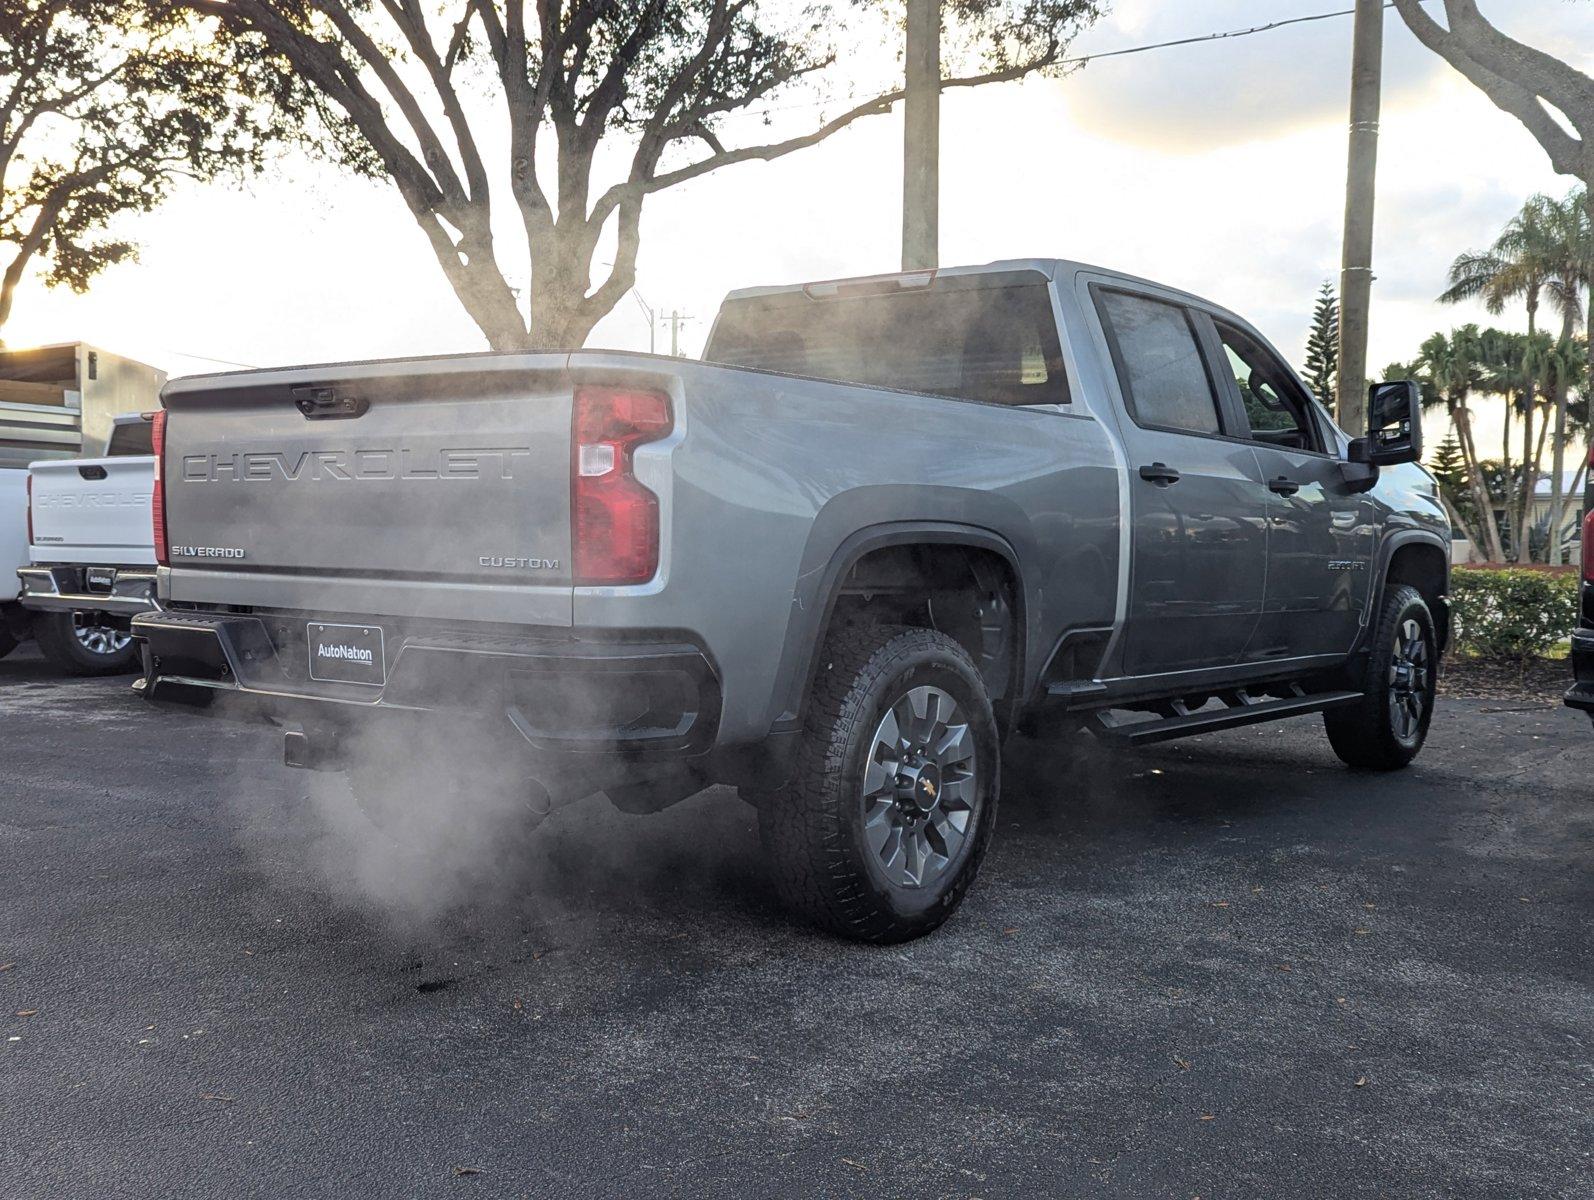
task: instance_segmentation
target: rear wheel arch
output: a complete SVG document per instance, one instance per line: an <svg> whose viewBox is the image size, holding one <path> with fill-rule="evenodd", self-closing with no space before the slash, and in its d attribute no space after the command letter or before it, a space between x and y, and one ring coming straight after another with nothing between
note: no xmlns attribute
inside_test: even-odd
<svg viewBox="0 0 1594 1200"><path fill-rule="evenodd" d="M958 614L946 581L959 579L971 594L995 584L1002 591L1007 613L1003 623L1008 653L1002 681L992 690L992 701L1020 699L1027 676L1027 602L1025 582L1016 551L1006 539L986 528L938 522L899 522L858 530L831 554L811 603L799 605L797 612L809 615L806 621L794 621L788 634L801 654L787 653L793 669L783 671L782 723L800 720L825 641L843 623L860 621L920 626L945 631L982 664L984 646L975 641L970 614ZM919 582L913 619L903 620L905 603L904 582Z"/></svg>

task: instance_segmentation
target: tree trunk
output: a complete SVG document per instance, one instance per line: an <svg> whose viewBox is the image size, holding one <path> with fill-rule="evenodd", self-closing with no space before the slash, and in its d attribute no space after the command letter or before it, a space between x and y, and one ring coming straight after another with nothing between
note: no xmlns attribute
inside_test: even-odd
<svg viewBox="0 0 1594 1200"><path fill-rule="evenodd" d="M1520 538L1523 556L1519 561L1532 561L1530 532L1534 521L1534 512L1536 504L1536 486L1542 475L1542 460L1550 425L1548 413L1544 413L1539 424L1538 432L1533 442L1530 457L1528 445L1524 447L1524 492L1523 507L1520 517Z"/></svg>
<svg viewBox="0 0 1594 1200"><path fill-rule="evenodd" d="M1564 477L1566 430L1569 386L1567 380L1558 372L1555 388L1555 435L1552 450L1552 496L1549 527L1550 535L1547 562L1559 566L1562 561L1560 530L1564 519ZM1573 314L1569 309L1563 316L1561 341L1563 363L1572 341L1574 330Z"/></svg>
<svg viewBox="0 0 1594 1200"><path fill-rule="evenodd" d="M1570 492L1574 494L1581 490L1584 486L1588 468L1588 463L1586 458L1574 475Z"/></svg>
<svg viewBox="0 0 1594 1200"><path fill-rule="evenodd" d="M19 251L0 278L0 345L4 344L3 335L4 329L11 316L17 290L31 253L24 249Z"/></svg>
<svg viewBox="0 0 1594 1200"><path fill-rule="evenodd" d="M526 349L580 349L596 321L586 300L585 282L571 269L552 269L551 264L542 268L535 268L531 288L529 329Z"/></svg>
<svg viewBox="0 0 1594 1200"><path fill-rule="evenodd" d="M1528 535L1533 490L1537 484L1533 461L1533 432L1536 394L1530 390L1523 396L1524 426L1522 449L1522 465L1520 489L1517 502L1513 554L1513 562L1524 563L1531 561L1531 551Z"/></svg>
<svg viewBox="0 0 1594 1200"><path fill-rule="evenodd" d="M1502 477L1503 533L1509 536L1513 525L1512 517L1515 486L1512 469L1510 432L1512 415L1512 397L1508 392L1504 398L1504 416L1502 438ZM1507 561L1507 555L1511 549L1506 543L1506 537L1501 537L1502 553L1501 562Z"/></svg>
<svg viewBox="0 0 1594 1200"><path fill-rule="evenodd" d="M1503 553L1491 503L1481 468L1470 421L1470 414L1463 401L1452 403L1451 412L1461 446L1469 482L1483 537L1482 541L1474 540L1474 545L1490 561L1503 561Z"/></svg>
<svg viewBox="0 0 1594 1200"><path fill-rule="evenodd" d="M1458 507L1441 486L1439 490L1441 501L1451 522L1452 528L1461 530L1466 536L1472 547L1476 548L1479 544L1476 531L1471 528Z"/></svg>

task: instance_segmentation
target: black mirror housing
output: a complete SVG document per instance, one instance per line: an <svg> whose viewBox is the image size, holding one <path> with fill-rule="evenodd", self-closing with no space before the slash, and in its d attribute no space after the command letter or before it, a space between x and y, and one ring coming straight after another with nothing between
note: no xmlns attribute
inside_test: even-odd
<svg viewBox="0 0 1594 1200"><path fill-rule="evenodd" d="M1369 386L1368 405L1368 458L1373 465L1392 465L1419 461L1422 454L1421 409L1421 394L1417 383L1409 380L1376 383Z"/></svg>

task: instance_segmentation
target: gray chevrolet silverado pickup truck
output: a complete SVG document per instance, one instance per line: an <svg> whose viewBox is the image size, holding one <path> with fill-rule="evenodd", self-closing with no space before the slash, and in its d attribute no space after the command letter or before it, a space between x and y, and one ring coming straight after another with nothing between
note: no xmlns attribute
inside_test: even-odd
<svg viewBox="0 0 1594 1200"><path fill-rule="evenodd" d="M164 390L155 503L161 610L136 618L149 700L265 717L283 726L289 764L350 772L363 806L403 778L402 750L457 764L448 803L468 803L465 771L491 756L517 781L529 813L599 789L625 810L655 810L717 782L736 786L756 806L776 888L795 908L832 931L867 941L900 941L937 927L971 885L995 823L1001 739L1013 730L1047 738L1083 728L1131 744L1320 711L1336 753L1355 768L1400 768L1424 743L1447 629L1448 527L1433 479L1420 468L1420 415L1410 383L1374 385L1365 435L1349 439L1259 332L1234 313L1181 291L1075 262L1025 261L732 293L715 321L702 362L598 351L487 354L251 371L175 380ZM352 771L354 750L377 728L395 730L388 769Z"/></svg>

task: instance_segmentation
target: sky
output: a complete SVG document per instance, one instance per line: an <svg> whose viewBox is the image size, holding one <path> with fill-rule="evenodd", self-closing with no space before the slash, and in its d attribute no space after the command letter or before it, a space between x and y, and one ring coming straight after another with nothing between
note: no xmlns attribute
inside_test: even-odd
<svg viewBox="0 0 1594 1200"><path fill-rule="evenodd" d="M1039 80L948 94L943 105L941 260L948 264L1030 256L1075 258L1138 273L1202 294L1247 316L1298 365L1317 286L1337 276L1343 207L1351 20L1346 16L1220 42L1099 60L1061 80ZM186 184L164 207L124 227L142 245L139 261L111 268L82 296L25 282L6 336L12 346L83 338L180 374L223 368L482 349L484 340L460 308L416 226L391 186L352 178L331 165L292 157L251 183ZM901 112L865 121L816 148L778 161L731 167L649 200L636 290L654 310L682 312L681 350L698 352L722 293L736 287L892 271L900 258ZM1529 134L1413 39L1392 11L1387 24L1370 365L1411 358L1426 334L1471 320L1521 327L1520 317L1434 303L1456 254L1486 245L1531 192L1569 190ZM1099 52L1350 7L1349 0L1114 0L1110 14L1076 42L1075 53ZM1572 0L1482 0L1482 11L1508 32L1594 71L1594 4ZM630 297L595 329L589 345L647 350L650 325ZM793 129L822 111L798 98L776 116Z"/></svg>

